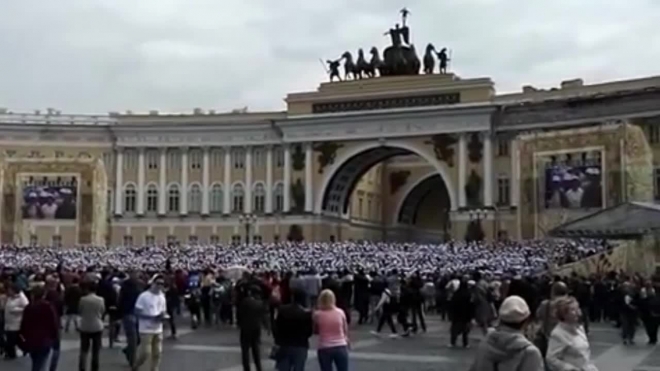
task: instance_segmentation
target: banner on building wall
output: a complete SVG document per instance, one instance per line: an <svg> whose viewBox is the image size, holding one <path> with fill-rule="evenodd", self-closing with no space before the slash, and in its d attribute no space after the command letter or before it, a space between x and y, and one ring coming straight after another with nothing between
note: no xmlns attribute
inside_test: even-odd
<svg viewBox="0 0 660 371"><path fill-rule="evenodd" d="M544 178L541 183L543 183L544 209L579 209L602 208L603 204L603 179L602 150L595 151L581 151L553 154L541 157L544 171L541 173Z"/></svg>
<svg viewBox="0 0 660 371"><path fill-rule="evenodd" d="M21 211L23 219L34 220L75 220L77 216L78 192L78 177L69 175L21 175L20 181L22 186L22 200Z"/></svg>

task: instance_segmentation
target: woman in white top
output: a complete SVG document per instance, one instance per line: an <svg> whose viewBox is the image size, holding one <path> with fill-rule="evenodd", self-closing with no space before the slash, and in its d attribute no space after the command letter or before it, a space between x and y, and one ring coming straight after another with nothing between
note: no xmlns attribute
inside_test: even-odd
<svg viewBox="0 0 660 371"><path fill-rule="evenodd" d="M576 299L572 297L567 296L556 300L556 316L559 322L552 331L550 336L546 358L547 366L550 371L598 371L592 362L590 354L590 348L588 339L584 330L580 323L581 313L579 305Z"/></svg>
<svg viewBox="0 0 660 371"><path fill-rule="evenodd" d="M4 317L5 321L4 326L6 342L5 343L5 358L10 359L16 358L16 347L18 343L20 326L22 319L24 309L29 303L28 299L16 285L9 285L7 292L7 297L4 309Z"/></svg>

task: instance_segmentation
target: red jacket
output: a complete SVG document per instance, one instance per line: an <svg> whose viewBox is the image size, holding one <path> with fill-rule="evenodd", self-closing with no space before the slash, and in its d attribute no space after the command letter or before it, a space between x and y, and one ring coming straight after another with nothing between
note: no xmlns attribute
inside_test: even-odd
<svg viewBox="0 0 660 371"><path fill-rule="evenodd" d="M20 334L24 341L24 348L29 351L53 347L59 336L59 320L55 310L48 301L41 299L28 305L25 309L22 318L20 330Z"/></svg>

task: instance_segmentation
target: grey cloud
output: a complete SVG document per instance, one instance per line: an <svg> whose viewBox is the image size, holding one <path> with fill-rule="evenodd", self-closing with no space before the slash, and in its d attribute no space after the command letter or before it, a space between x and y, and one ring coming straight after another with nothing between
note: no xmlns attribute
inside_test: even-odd
<svg viewBox="0 0 660 371"><path fill-rule="evenodd" d="M326 78L319 60L333 58L347 50L355 53L358 48L385 47L389 41L382 33L399 20L400 0L320 1L298 0L195 0L142 0L138 2L126 0L59 0L55 2L24 0L0 2L0 82L0 105L16 111L53 106L68 112L101 112L130 109L137 111L156 109L167 111L189 111L196 107L227 109L248 105L251 109L284 109L282 99L289 92L313 89ZM590 82L659 74L660 46L656 26L660 21L660 3L647 0L629 0L625 2L604 2L600 0L445 0L441 1L407 0L413 39L420 54L427 43L449 47L453 53L453 69L463 77L489 76L495 80L499 91L518 90L522 84L552 86L567 78L583 77Z"/></svg>

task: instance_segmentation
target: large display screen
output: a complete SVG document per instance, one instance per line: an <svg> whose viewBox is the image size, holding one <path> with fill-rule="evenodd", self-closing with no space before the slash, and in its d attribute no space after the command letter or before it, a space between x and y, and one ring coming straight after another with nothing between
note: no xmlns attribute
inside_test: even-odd
<svg viewBox="0 0 660 371"><path fill-rule="evenodd" d="M602 208L603 178L601 151L590 151L588 152L575 152L544 156L542 160L544 167L544 200L546 209L558 209L562 208L569 209Z"/></svg>
<svg viewBox="0 0 660 371"><path fill-rule="evenodd" d="M23 203L21 207L22 215L24 219L46 220L73 220L77 218L78 181L76 176L45 175L43 176L38 175L36 176L22 176L22 197Z"/></svg>

